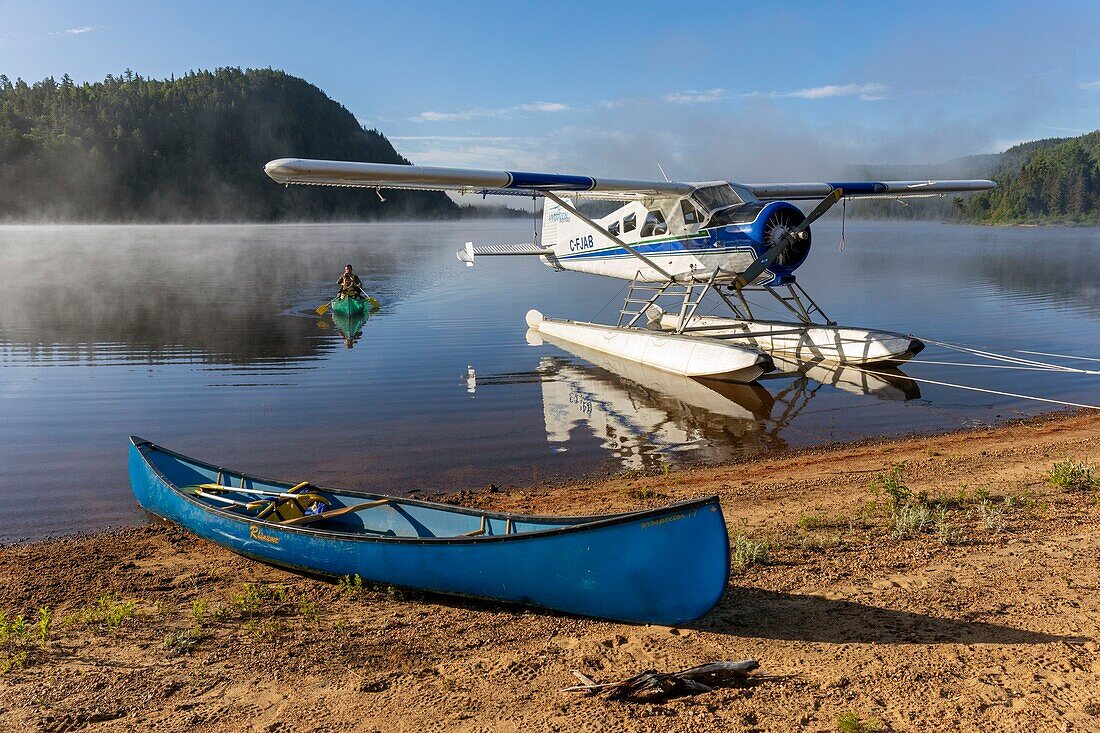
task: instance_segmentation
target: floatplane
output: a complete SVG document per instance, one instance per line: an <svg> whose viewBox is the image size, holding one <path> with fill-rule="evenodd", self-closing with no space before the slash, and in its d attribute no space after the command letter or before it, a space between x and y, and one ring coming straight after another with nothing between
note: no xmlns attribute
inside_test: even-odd
<svg viewBox="0 0 1100 733"><path fill-rule="evenodd" d="M471 267L480 256L530 256L557 270L598 274L627 281L629 286L615 325L549 318L534 309L525 316L529 328L558 340L683 376L748 383L775 369L774 357L800 362L863 366L897 366L925 348L921 340L900 333L837 325L796 281L795 272L806 262L811 246L811 224L842 199L928 197L985 190L995 186L990 180L886 181L745 184L727 181L689 182L599 179L586 176L281 158L265 165L266 174L279 183L358 187L373 189L404 189L544 197L541 236L523 244L466 244L457 257ZM790 317L778 320L756 318L749 293L769 295ZM604 217L592 217L581 211L580 201L590 199L624 204ZM723 315L699 310L707 295L715 294ZM808 215L791 202L818 200Z"/></svg>

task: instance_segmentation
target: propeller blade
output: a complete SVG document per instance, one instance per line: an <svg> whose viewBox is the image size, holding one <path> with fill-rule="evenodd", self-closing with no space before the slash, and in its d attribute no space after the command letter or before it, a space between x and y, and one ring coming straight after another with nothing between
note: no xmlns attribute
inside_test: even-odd
<svg viewBox="0 0 1100 733"><path fill-rule="evenodd" d="M801 223L784 234L778 242L767 250L764 255L751 264L744 272L739 275L735 284L739 289L751 283L773 264L776 259L805 231L809 228L810 224L820 217L839 200L843 197L843 189L837 188L822 200Z"/></svg>
<svg viewBox="0 0 1100 733"><path fill-rule="evenodd" d="M788 233L790 235L796 235L809 227L809 225L825 213L838 201L844 196L843 189L837 188L820 202L805 219L802 223L797 226Z"/></svg>

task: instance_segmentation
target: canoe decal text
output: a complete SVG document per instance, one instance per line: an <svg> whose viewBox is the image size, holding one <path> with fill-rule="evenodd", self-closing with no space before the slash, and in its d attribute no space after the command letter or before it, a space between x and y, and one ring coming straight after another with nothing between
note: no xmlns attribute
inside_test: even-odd
<svg viewBox="0 0 1100 733"><path fill-rule="evenodd" d="M260 527L256 525L252 525L250 528L250 537L257 540L268 543L275 544L279 543L280 539L276 536L264 534Z"/></svg>
<svg viewBox="0 0 1100 733"><path fill-rule="evenodd" d="M697 510L693 510L690 512L680 513L666 516L644 522L639 527L643 529L653 526L660 525L680 520L697 514Z"/></svg>

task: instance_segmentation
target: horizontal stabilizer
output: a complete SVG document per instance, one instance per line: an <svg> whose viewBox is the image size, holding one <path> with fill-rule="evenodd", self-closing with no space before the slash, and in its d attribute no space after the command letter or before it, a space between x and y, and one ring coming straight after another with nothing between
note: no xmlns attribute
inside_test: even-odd
<svg viewBox="0 0 1100 733"><path fill-rule="evenodd" d="M544 248L532 243L483 245L475 246L471 243L467 242L464 249L457 252L458 260L465 262L469 266L473 266L474 256L546 256L554 254L551 248Z"/></svg>
<svg viewBox="0 0 1100 733"><path fill-rule="evenodd" d="M551 254L553 250L529 243L524 243L520 244L502 244L474 246L473 250L475 255L486 255L490 256L495 255L542 255Z"/></svg>

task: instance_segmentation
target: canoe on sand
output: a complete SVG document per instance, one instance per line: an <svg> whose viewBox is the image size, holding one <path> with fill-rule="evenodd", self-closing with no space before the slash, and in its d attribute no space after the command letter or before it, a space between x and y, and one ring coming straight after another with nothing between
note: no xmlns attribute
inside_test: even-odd
<svg viewBox="0 0 1100 733"><path fill-rule="evenodd" d="M336 577L357 575L365 580L428 591L538 606L568 613L629 622L677 625L703 616L717 604L728 582L729 550L727 531L717 497L689 500L661 508L614 515L578 517L525 516L477 510L438 503L265 479L192 459L137 437L130 437L129 470L133 491L142 507L234 552L281 567Z"/></svg>

